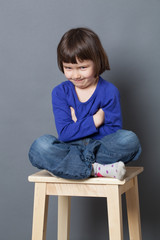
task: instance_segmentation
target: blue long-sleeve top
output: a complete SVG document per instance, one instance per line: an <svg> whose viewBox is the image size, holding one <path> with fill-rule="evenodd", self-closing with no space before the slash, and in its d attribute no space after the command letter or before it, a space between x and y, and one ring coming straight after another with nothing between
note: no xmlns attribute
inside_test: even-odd
<svg viewBox="0 0 160 240"><path fill-rule="evenodd" d="M108 82L101 77L99 77L99 81L95 90L91 97L85 102L80 102L76 93L75 88L72 82L68 81L63 82L54 88L52 92L52 103L54 116L59 140L65 142L76 140L88 137L95 139L100 139L105 136L109 134L113 133L122 128L122 120L120 102L120 95L118 90L113 84ZM105 120L103 124L98 128L96 128L93 120L93 116L101 107L105 114ZM77 119L76 123L72 120L70 107L74 108Z"/></svg>

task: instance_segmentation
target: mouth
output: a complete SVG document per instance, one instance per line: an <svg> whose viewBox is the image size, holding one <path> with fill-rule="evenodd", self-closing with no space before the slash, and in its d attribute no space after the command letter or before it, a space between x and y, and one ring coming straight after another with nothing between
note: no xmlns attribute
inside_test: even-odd
<svg viewBox="0 0 160 240"><path fill-rule="evenodd" d="M75 79L72 81L79 82L80 82L84 80L85 79Z"/></svg>

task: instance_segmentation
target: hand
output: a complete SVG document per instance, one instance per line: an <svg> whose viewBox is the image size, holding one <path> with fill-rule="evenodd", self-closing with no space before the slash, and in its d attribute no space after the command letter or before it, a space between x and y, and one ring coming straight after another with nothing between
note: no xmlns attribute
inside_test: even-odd
<svg viewBox="0 0 160 240"><path fill-rule="evenodd" d="M72 107L70 107L72 120L75 122L77 121L77 117L76 117L74 108Z"/></svg>
<svg viewBox="0 0 160 240"><path fill-rule="evenodd" d="M105 116L104 112L101 108L96 112L97 113L93 115L94 125L95 123L96 128L100 127L104 122L105 118Z"/></svg>

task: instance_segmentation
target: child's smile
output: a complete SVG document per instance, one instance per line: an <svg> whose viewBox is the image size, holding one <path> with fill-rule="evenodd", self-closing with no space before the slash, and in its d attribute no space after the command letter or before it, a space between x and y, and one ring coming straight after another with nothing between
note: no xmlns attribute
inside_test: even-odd
<svg viewBox="0 0 160 240"><path fill-rule="evenodd" d="M64 75L65 73L66 78L70 81L76 86L74 87L81 88L87 88L92 86L96 84L97 80L97 79L95 76L94 64L93 61L89 60L87 60L79 61L77 58L77 62L76 64L68 63L63 63Z"/></svg>

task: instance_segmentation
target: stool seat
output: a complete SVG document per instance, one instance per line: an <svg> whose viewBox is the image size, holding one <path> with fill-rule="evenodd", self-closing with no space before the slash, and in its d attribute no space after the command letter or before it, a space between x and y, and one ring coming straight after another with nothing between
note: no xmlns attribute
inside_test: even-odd
<svg viewBox="0 0 160 240"><path fill-rule="evenodd" d="M49 196L54 195L58 196L58 240L69 240L70 216L70 196L97 197L105 197L107 200L108 216L109 232L110 240L123 240L122 206L121 205L121 196L124 192L126 194L127 212L128 217L129 233L131 240L141 240L142 238L141 233L139 204L138 187L137 176L143 171L143 167L126 167L126 173L125 177L122 181L114 178L98 177L91 177L87 179L83 180L73 180L63 179L55 176L51 176L51 174L45 170L43 170L29 176L28 180L35 183L34 205L33 214L32 240L45 240L46 238L47 217Z"/></svg>

